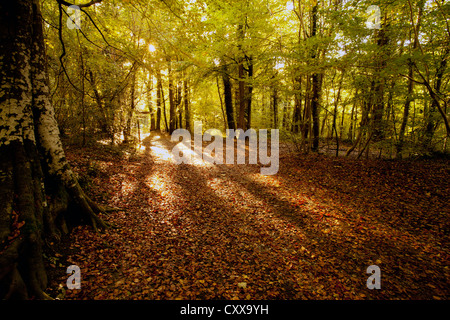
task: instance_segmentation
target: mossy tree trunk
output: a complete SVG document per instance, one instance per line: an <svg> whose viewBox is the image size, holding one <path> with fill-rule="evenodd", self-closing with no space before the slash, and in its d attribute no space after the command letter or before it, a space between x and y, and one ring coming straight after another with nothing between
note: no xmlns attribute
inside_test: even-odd
<svg viewBox="0 0 450 320"><path fill-rule="evenodd" d="M42 21L38 0L0 1L0 204L0 295L1 299L16 298L24 299L34 297L40 299L50 298L44 292L47 285L47 277L43 257L43 249L46 241L57 239L68 230L66 222L70 212L70 221L74 218L91 224L95 229L108 227L98 216L103 209L88 198L82 190L66 159L60 138L53 107L50 102L47 66L42 26Z"/></svg>

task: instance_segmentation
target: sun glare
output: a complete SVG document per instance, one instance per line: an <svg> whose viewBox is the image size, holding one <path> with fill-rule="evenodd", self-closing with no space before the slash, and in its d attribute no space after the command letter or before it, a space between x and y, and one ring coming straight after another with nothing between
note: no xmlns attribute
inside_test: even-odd
<svg viewBox="0 0 450 320"><path fill-rule="evenodd" d="M286 3L286 10L294 10L294 6L293 2L289 1Z"/></svg>

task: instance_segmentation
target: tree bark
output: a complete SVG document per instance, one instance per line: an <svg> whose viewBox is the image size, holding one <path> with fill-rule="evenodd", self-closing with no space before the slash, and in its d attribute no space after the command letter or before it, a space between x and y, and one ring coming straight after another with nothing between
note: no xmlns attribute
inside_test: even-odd
<svg viewBox="0 0 450 320"><path fill-rule="evenodd" d="M240 61L239 65L238 66L238 73L239 78L238 82L239 94L239 105L238 124L238 128L240 128L244 130L245 131L246 130L245 125L245 112L246 106L245 91L244 70L243 61Z"/></svg>
<svg viewBox="0 0 450 320"><path fill-rule="evenodd" d="M176 114L175 129L182 128L183 128L183 110L181 104L183 100L182 93L183 88L183 84L181 78L180 80L177 72L176 82L175 97L175 112Z"/></svg>
<svg viewBox="0 0 450 320"><path fill-rule="evenodd" d="M372 87L371 101L372 113L372 124L373 136L372 138L374 142L378 142L384 139L385 135L385 128L383 118L385 107L384 99L386 80L386 76L384 75L384 71L387 65L388 59L390 55L388 46L389 42L388 33L389 24L387 16L385 16L383 25L379 31L375 31L375 36L377 47L376 56L376 71L374 75L371 87Z"/></svg>
<svg viewBox="0 0 450 320"><path fill-rule="evenodd" d="M294 79L294 103L293 120L292 131L295 133L299 133L299 130L301 122L301 110L302 106L301 101L302 103L301 90L301 83L302 79L301 75L296 75Z"/></svg>
<svg viewBox="0 0 450 320"><path fill-rule="evenodd" d="M311 102L312 122L313 120L312 126L313 136L312 151L318 151L319 145L319 131L320 133L319 124L319 119L320 81L320 76L316 71L312 75L312 98ZM312 25L311 38L315 37L317 34L318 7L317 1L315 2L312 11ZM313 60L319 58L314 47L312 56Z"/></svg>
<svg viewBox="0 0 450 320"><path fill-rule="evenodd" d="M245 112L246 120L246 129L252 128L251 127L251 119L252 101L253 85L252 81L253 77L253 59L251 56L247 58L248 66L248 72L247 70L248 78L246 99L246 114Z"/></svg>
<svg viewBox="0 0 450 320"><path fill-rule="evenodd" d="M138 71L134 70L132 76L130 90L130 106L129 106L127 114L125 127L123 131L124 139L123 143L126 144L130 142L132 125L134 110L135 112L135 106L136 76L136 72Z"/></svg>
<svg viewBox="0 0 450 320"><path fill-rule="evenodd" d="M156 72L156 77L157 81L156 86L156 91L157 95L156 102L157 107L156 122L156 130L159 131L161 130L161 114L162 102L162 84L161 73L159 69L157 69Z"/></svg>
<svg viewBox="0 0 450 320"><path fill-rule="evenodd" d="M190 112L189 95L189 91L188 80L185 74L185 78L183 80L183 93L185 117L185 129L189 131L191 131L191 117Z"/></svg>
<svg viewBox="0 0 450 320"><path fill-rule="evenodd" d="M147 104L150 115L150 130L152 131L156 130L156 111L152 102L152 95L151 93L153 89L153 77L150 73L149 75L149 79L146 84L147 86Z"/></svg>
<svg viewBox="0 0 450 320"><path fill-rule="evenodd" d="M0 146L0 199L2 204L0 211L0 298L32 298L45 299L50 298L44 291L47 285L47 278L43 257L44 239L58 239L65 230L68 207L76 208L70 212L76 218L92 224L94 228L108 226L96 215L103 210L85 195L66 160L52 106L49 97L48 73L39 3L37 0L20 0L22 1L0 2Z"/></svg>
<svg viewBox="0 0 450 320"><path fill-rule="evenodd" d="M227 67L224 61L221 61L222 65L222 79L224 87L224 93L225 107L226 115L227 119L228 129L235 129L234 116L233 108L232 91L230 78L228 72Z"/></svg>
<svg viewBox="0 0 450 320"><path fill-rule="evenodd" d="M244 56L238 57L238 95L239 99L238 120L237 127L246 131L245 124L246 98L245 95L245 86L244 63ZM241 43L244 39L244 32L243 25L239 23L237 32L238 36L238 48L242 56L242 44Z"/></svg>
<svg viewBox="0 0 450 320"><path fill-rule="evenodd" d="M219 83L219 79L220 78L216 77L216 81L218 93L221 108L224 124L224 132L226 132L227 128L227 122L225 113L223 100L222 98L221 89Z"/></svg>
<svg viewBox="0 0 450 320"><path fill-rule="evenodd" d="M169 134L173 134L172 133L176 128L176 107L174 94L173 75L171 61L169 58L168 63L168 76L169 104Z"/></svg>
<svg viewBox="0 0 450 320"><path fill-rule="evenodd" d="M278 129L278 124L279 126L278 119L278 88L276 83L273 84L272 93L272 101L273 119L273 128Z"/></svg>
<svg viewBox="0 0 450 320"><path fill-rule="evenodd" d="M157 70L157 92L159 96L159 98L157 98L160 102L160 106L162 101L162 111L160 107L159 109L160 113L162 112L163 118L164 116L165 131L168 132L169 132L169 128L167 119L166 110L165 96L163 88L161 73L161 71L159 70Z"/></svg>

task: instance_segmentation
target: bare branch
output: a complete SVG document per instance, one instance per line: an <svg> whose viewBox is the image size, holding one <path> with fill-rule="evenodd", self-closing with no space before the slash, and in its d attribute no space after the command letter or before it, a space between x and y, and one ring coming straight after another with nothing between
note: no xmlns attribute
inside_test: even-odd
<svg viewBox="0 0 450 320"><path fill-rule="evenodd" d="M62 29L62 7L60 3L58 4L59 16L59 24L58 35L61 45L62 49L62 53L59 57L60 65L63 71L66 76L68 81L77 91L82 92L71 80L64 65L63 59L66 54L65 45L63 40Z"/></svg>
<svg viewBox="0 0 450 320"><path fill-rule="evenodd" d="M408 75L402 74L398 74L401 76L407 78L407 79L412 81L418 84L425 85L425 82L421 82L416 80Z"/></svg>

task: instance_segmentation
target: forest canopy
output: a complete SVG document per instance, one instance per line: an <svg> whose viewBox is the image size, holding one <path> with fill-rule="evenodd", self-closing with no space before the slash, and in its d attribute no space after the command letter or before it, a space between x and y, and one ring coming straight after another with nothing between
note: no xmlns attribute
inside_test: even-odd
<svg viewBox="0 0 450 320"><path fill-rule="evenodd" d="M396 157L421 155L448 150L447 141L450 130L448 121L449 83L448 63L450 32L449 25L450 3L439 0L378 1L375 5L372 1L280 1L276 0L188 1L94 1L89 7L74 9L62 5L58 2L46 0L43 4L44 29L50 70L51 97L62 134L83 144L92 133L100 134L112 143L127 142L150 130L163 130L170 133L177 128L192 129L194 121L203 121L203 128L217 128L223 131L228 128L280 128L282 139L292 141L301 152L318 151L322 145L335 145L336 155L342 143L347 146L342 154L369 155L369 148L378 156Z"/></svg>

